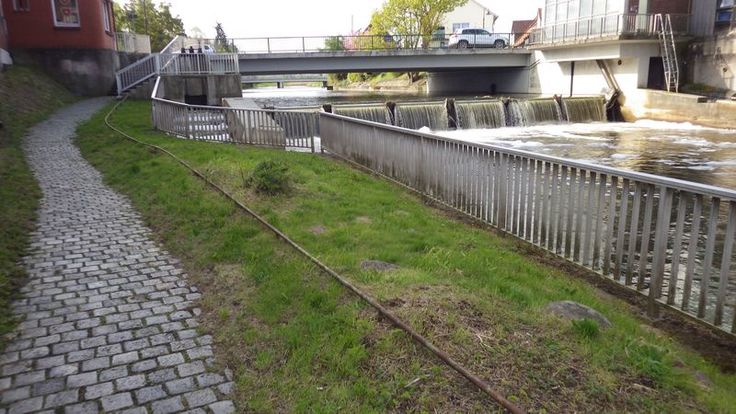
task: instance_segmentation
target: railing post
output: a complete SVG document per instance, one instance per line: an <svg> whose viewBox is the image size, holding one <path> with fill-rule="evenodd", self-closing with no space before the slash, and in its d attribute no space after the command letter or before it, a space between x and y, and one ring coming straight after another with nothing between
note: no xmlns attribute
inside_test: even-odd
<svg viewBox="0 0 736 414"><path fill-rule="evenodd" d="M270 42L270 38L266 38L267 42L267 53L271 54Z"/></svg>
<svg viewBox="0 0 736 414"><path fill-rule="evenodd" d="M306 51L305 43L305 39L306 38L302 37L302 50L304 54Z"/></svg>
<svg viewBox="0 0 736 414"><path fill-rule="evenodd" d="M119 97L120 96L122 92L121 81L121 76L120 74L116 74L117 93Z"/></svg>
<svg viewBox="0 0 736 414"><path fill-rule="evenodd" d="M154 55L155 74L157 75L161 74L160 73L161 62L160 64L161 55L157 53L157 54Z"/></svg>
<svg viewBox="0 0 736 414"><path fill-rule="evenodd" d="M655 228L655 240L649 290L648 311L648 315L652 318L657 318L659 315L659 308L657 300L661 295L662 287L664 276L667 242L669 235L670 221L673 198L673 190L663 185L660 188L660 197ZM646 270L640 269L640 273Z"/></svg>

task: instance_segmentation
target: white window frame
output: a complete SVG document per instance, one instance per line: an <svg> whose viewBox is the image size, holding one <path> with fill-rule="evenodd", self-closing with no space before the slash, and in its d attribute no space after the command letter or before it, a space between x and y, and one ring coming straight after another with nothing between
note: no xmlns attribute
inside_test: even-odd
<svg viewBox="0 0 736 414"><path fill-rule="evenodd" d="M13 0L13 11L20 12L27 12L31 10L30 4L30 0L24 0L25 6L26 7L22 7L23 0Z"/></svg>
<svg viewBox="0 0 736 414"><path fill-rule="evenodd" d="M452 33L455 33L457 30L461 29L470 28L470 23L466 23L462 22L464 23L453 23L452 26Z"/></svg>
<svg viewBox="0 0 736 414"><path fill-rule="evenodd" d="M55 27L69 28L77 28L81 26L81 15L80 10L79 0L75 0L76 4L78 23L71 23L59 22L57 17L56 10L56 0L50 0L52 10L53 18L53 22Z"/></svg>
<svg viewBox="0 0 736 414"><path fill-rule="evenodd" d="M112 25L111 18L112 6L110 0L101 0L102 2L103 25L104 29L107 33L112 33Z"/></svg>

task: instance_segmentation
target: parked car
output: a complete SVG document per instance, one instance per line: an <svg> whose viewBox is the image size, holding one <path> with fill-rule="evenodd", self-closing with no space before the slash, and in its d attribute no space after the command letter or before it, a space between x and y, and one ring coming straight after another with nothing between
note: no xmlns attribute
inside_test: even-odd
<svg viewBox="0 0 736 414"><path fill-rule="evenodd" d="M480 47L487 47L504 48L509 45L509 38L499 34L491 33L484 29L470 28L457 29L450 37L448 45L449 48L457 48L462 49Z"/></svg>

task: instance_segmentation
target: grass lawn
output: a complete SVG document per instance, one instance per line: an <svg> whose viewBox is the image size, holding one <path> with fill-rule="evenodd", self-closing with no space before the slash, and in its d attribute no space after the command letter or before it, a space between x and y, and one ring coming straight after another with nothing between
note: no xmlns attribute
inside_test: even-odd
<svg viewBox="0 0 736 414"><path fill-rule="evenodd" d="M4 124L0 131L0 351L4 348L5 334L12 330L16 322L12 317L9 307L14 293L25 277L24 269L18 263L27 248L35 217L35 211L41 194L36 182L25 160L21 144L22 138L30 126L41 121L52 112L73 100L69 92L45 76L37 69L21 66L13 66L0 74L0 120Z"/></svg>
<svg viewBox="0 0 736 414"><path fill-rule="evenodd" d="M642 323L629 306L556 269L523 257L514 241L455 220L394 185L355 170L339 162L314 155L174 139L151 130L149 102L127 102L112 120L135 136L168 149L209 175L326 263L377 298L439 346L527 410L538 412L652 411L657 412L732 412L736 410L736 376L725 374L667 336ZM204 292L205 328L214 333L220 358L236 371L239 402L256 411L489 411L491 402L411 343L403 334L375 319L372 312L330 280L168 158L131 143L103 128L101 114L81 128L79 144L84 154L115 188L130 196L170 251L183 259L192 279ZM258 196L245 182L256 165L267 159L287 164L295 185L286 196ZM555 300L573 300L600 310L615 326L605 330L592 323L571 324L549 315L544 306ZM361 269L361 262L370 258L399 265L397 270L382 272Z"/></svg>

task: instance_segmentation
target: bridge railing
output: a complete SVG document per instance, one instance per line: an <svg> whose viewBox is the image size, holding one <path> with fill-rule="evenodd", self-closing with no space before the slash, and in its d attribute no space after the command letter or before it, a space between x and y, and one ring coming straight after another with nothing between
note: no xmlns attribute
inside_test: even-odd
<svg viewBox="0 0 736 414"><path fill-rule="evenodd" d="M158 58L160 62L160 75L167 75L211 74L235 74L239 73L239 63L237 54L233 53L218 53L214 54L194 53L171 53L169 54L159 54Z"/></svg>
<svg viewBox="0 0 736 414"><path fill-rule="evenodd" d="M192 105L168 100L163 98L162 78L158 78L152 95L152 117L154 128L175 136L188 139L282 148L315 152L315 138L318 134L318 116L317 112L270 110Z"/></svg>
<svg viewBox="0 0 736 414"><path fill-rule="evenodd" d="M662 305L668 305L695 319L736 334L736 273L733 269L734 239L736 235L736 191L646 174L627 171L500 147L460 141L420 132L331 114L320 113L321 148L391 178L425 195L474 217L629 288L645 297L644 305L651 316L656 316Z"/></svg>
<svg viewBox="0 0 736 414"><path fill-rule="evenodd" d="M427 49L444 49L450 46L450 34L438 34L434 35L364 35L329 36L278 37L246 38L229 39L231 48L241 54L299 53L342 51L398 50ZM479 35L463 35L470 40L468 46L489 47L494 47L494 43ZM508 33L496 33L492 35L504 39L504 47L511 47L514 43L514 34Z"/></svg>
<svg viewBox="0 0 736 414"><path fill-rule="evenodd" d="M552 44L599 40L605 38L620 36L643 37L654 37L658 35L654 14L612 14L608 15L576 19L535 29L530 36L529 45L534 46ZM671 16L673 27L675 35L688 33L690 14L672 14Z"/></svg>

